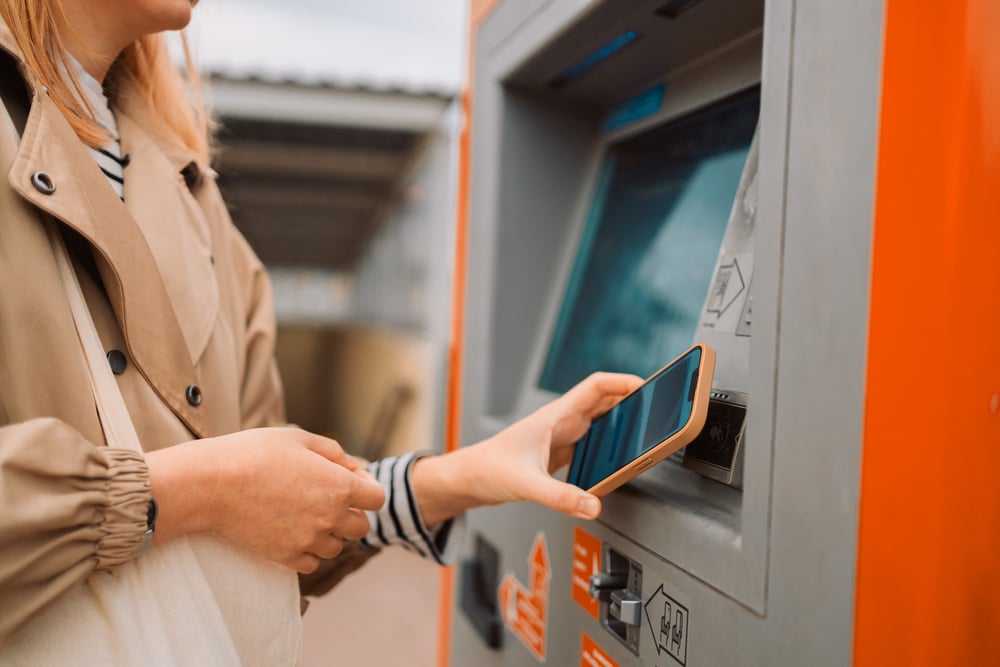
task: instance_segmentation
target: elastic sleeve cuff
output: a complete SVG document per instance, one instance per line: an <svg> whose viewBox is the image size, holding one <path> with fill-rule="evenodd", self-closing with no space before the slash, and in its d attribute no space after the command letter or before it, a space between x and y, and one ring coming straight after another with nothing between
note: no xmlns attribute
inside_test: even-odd
<svg viewBox="0 0 1000 667"><path fill-rule="evenodd" d="M142 544L146 529L148 506L151 498L148 468L141 453L121 448L106 448L102 451L107 461L107 502L101 527L102 535L98 544L96 554L98 562L94 570L107 570L134 558Z"/></svg>
<svg viewBox="0 0 1000 667"><path fill-rule="evenodd" d="M465 531L464 514L449 520L431 529L426 526L412 491L411 471L415 461L435 453L426 451L419 451L385 459L370 464L368 470L380 483L386 491L386 504L377 512L367 512L371 527L363 542L371 546L382 546L399 545L444 565L454 562L457 557Z"/></svg>

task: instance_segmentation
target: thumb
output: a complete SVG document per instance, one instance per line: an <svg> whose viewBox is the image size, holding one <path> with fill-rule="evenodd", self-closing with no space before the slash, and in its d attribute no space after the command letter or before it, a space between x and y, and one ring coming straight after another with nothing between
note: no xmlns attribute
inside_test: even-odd
<svg viewBox="0 0 1000 667"><path fill-rule="evenodd" d="M524 491L525 499L535 502L565 514L584 519L594 519L601 513L601 501L595 496L574 485L557 480L547 475L541 475L532 479Z"/></svg>

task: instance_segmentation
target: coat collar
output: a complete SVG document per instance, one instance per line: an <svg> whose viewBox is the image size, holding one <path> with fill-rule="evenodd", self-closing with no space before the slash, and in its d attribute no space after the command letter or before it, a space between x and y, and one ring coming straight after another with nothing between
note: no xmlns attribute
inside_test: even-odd
<svg viewBox="0 0 1000 667"><path fill-rule="evenodd" d="M154 256L140 227L107 185L89 153L45 91L34 88L30 112L17 154L8 175L11 186L26 200L76 230L94 246L110 302L121 325L130 354L151 386L196 435L206 434L208 425L206 406L196 408L189 405L185 397L185 389L196 382L196 368ZM190 154L166 149L163 155L181 171L196 161ZM57 187L52 194L43 194L33 184L33 175L45 172ZM9 32L0 24L0 44L9 51Z"/></svg>
<svg viewBox="0 0 1000 667"><path fill-rule="evenodd" d="M202 162L194 152L177 144L165 136L156 136L158 146L169 162L175 172L182 174L189 188L195 188L204 175L211 172L210 167ZM116 108L130 117L142 128L156 128L159 122L146 100L132 82L126 80L115 97L114 104ZM0 48L8 53L17 61L24 76L29 92L32 96L46 91L39 89L38 83L24 64L23 54L5 22L0 18Z"/></svg>
<svg viewBox="0 0 1000 667"><path fill-rule="evenodd" d="M143 129L156 144L158 149L170 164L173 171L182 175L189 189L196 189L202 178L212 170L193 152L155 130L160 126L160 121L140 91L131 82L125 81L120 91L116 92L112 103L118 114L124 114L137 126Z"/></svg>

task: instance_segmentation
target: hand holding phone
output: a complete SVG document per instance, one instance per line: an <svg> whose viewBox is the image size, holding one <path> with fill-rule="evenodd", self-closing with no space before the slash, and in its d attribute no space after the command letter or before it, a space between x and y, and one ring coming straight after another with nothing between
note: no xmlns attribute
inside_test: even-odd
<svg viewBox="0 0 1000 667"><path fill-rule="evenodd" d="M715 366L715 351L705 344L697 344L649 378L646 382L606 413L593 421L587 432L577 443L567 481L599 496L609 493L694 440L705 425Z"/></svg>

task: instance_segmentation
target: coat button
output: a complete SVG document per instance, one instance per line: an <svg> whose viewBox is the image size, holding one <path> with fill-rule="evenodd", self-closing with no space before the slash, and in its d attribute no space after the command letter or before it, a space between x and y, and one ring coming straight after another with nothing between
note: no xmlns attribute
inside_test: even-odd
<svg viewBox="0 0 1000 667"><path fill-rule="evenodd" d="M127 359L124 353L119 350L115 349L108 352L107 356L109 364L113 373L117 375L121 375L125 372L127 365Z"/></svg>
<svg viewBox="0 0 1000 667"><path fill-rule="evenodd" d="M50 195L54 193L56 189L56 187L51 177L46 172L38 171L31 176L31 181L36 190L45 195Z"/></svg>
<svg viewBox="0 0 1000 667"><path fill-rule="evenodd" d="M190 405L196 407L200 405L202 401L202 390L196 385L189 385L186 390L186 399Z"/></svg>

